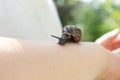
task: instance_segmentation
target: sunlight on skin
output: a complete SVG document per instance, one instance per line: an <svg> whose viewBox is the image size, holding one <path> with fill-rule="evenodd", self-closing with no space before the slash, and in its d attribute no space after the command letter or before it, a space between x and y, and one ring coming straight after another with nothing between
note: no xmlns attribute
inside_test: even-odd
<svg viewBox="0 0 120 80"><path fill-rule="evenodd" d="M0 54L1 56L3 52L3 56L5 54L11 54L15 52L11 52L14 51L17 53L21 52L23 50L19 42L18 41L18 40L10 38L0 37ZM9 53L3 51L10 51Z"/></svg>

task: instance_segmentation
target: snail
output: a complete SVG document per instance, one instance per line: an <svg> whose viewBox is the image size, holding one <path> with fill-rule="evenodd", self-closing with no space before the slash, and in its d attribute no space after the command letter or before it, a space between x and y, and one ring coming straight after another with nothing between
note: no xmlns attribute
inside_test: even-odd
<svg viewBox="0 0 120 80"><path fill-rule="evenodd" d="M52 35L52 37L59 39L59 40L58 44L63 45L66 43L70 42L79 43L81 39L81 30L78 28L74 26L68 25L64 27L62 31L62 35L63 36L59 37Z"/></svg>

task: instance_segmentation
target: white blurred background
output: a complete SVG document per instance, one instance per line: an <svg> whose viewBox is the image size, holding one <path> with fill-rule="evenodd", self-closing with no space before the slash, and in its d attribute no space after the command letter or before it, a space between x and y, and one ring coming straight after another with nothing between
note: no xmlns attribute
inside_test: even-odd
<svg viewBox="0 0 120 80"><path fill-rule="evenodd" d="M60 23L58 15L56 9L52 0L0 0L0 36L5 37L9 37L22 39L39 40L54 40L49 36L52 34L56 35L60 35L61 31L61 23Z"/></svg>

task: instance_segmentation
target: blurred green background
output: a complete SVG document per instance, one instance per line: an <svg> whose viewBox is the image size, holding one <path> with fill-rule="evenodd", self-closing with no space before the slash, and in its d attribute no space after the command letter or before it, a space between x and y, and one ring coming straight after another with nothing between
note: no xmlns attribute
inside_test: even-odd
<svg viewBox="0 0 120 80"><path fill-rule="evenodd" d="M61 21L63 26L70 24L68 25L74 25L78 27L82 30L82 41L94 41L105 33L112 30L116 28L119 28L120 26L120 0L54 0L55 3L59 14L60 18Z"/></svg>

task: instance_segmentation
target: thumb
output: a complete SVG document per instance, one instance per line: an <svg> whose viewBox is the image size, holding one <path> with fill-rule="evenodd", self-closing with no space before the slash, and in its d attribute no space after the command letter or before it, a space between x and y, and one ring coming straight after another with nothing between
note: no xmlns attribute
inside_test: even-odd
<svg viewBox="0 0 120 80"><path fill-rule="evenodd" d="M119 29L115 29L115 30L109 32L105 34L101 37L96 40L96 44L97 43L101 44L105 42L105 41L110 42L115 38L117 37L120 32L120 30Z"/></svg>

